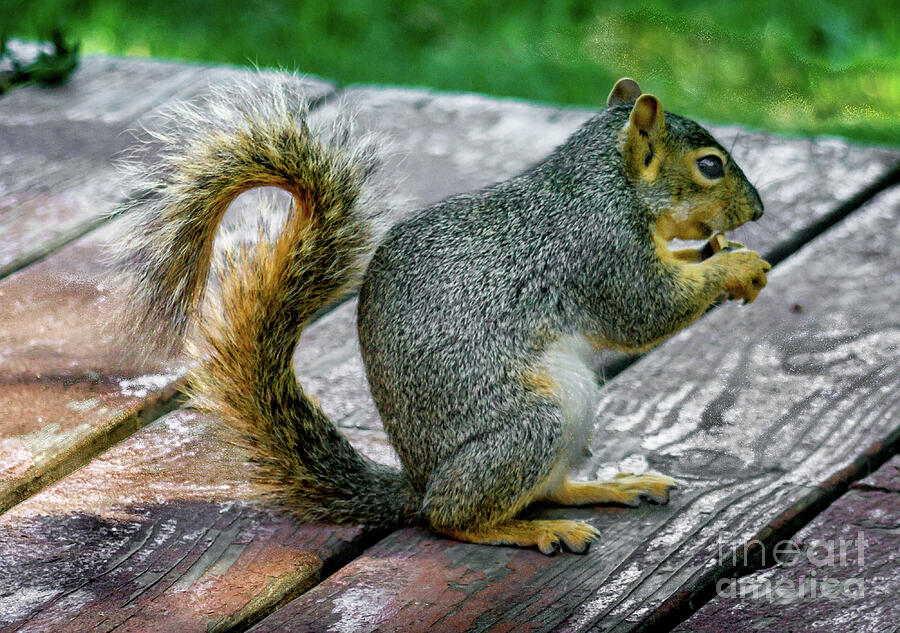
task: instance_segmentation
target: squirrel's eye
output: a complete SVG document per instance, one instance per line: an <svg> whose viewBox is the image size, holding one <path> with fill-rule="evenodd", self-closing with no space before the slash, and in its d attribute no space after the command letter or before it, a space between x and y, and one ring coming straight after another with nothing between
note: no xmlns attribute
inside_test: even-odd
<svg viewBox="0 0 900 633"><path fill-rule="evenodd" d="M709 154L701 157L696 161L698 169L703 176L709 179L717 179L724 176L724 169L722 161L719 156L713 154Z"/></svg>

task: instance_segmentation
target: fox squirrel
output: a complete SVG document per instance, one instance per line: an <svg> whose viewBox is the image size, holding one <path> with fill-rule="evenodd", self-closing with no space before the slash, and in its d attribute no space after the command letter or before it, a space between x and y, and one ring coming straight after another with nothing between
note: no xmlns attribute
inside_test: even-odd
<svg viewBox="0 0 900 633"><path fill-rule="evenodd" d="M666 476L621 474L610 481L575 482L567 477L571 464L584 452L600 390L588 358L594 348L645 351L698 318L722 292L752 302L765 284L769 264L746 248L669 250L671 238L705 239L763 215L761 198L726 150L696 122L664 111L658 99L627 78L616 82L605 107L541 162L511 179L438 202L392 227L375 249L376 221L365 191L379 160L371 144L355 145L339 130L327 137L311 131L304 101L287 80L243 94L220 96L206 114L189 108L159 137L164 143L150 195L130 214L135 220L118 258L135 296L132 331L173 348L186 338L194 366L187 390L195 407L223 421L249 452L257 482L301 519L363 524L383 529L416 523L465 542L535 546L545 553L586 551L599 533L588 524L569 520L521 520L516 516L533 501L563 504L666 502L675 482ZM374 463L357 452L298 383L291 360L302 329L319 310L359 283L358 332L368 380L386 431L402 463L401 471ZM282 187L294 197L291 212L279 235L229 247L222 258L213 257L214 236L228 205L241 192L260 186ZM219 289L204 303L210 271Z"/></svg>

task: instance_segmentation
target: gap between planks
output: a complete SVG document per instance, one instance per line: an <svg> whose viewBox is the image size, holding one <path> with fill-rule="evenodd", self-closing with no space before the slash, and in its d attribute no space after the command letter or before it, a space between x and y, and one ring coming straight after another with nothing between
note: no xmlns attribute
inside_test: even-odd
<svg viewBox="0 0 900 633"><path fill-rule="evenodd" d="M133 406L129 407L104 422L88 437L61 450L49 460L41 464L34 476L17 480L12 483L0 486L0 510L1 514L82 466L94 457L167 413L182 406L185 398L179 393L184 381L180 378ZM91 217L59 235L47 239L38 246L0 267L0 282L43 262L79 240L99 233L127 211L131 205L146 195L147 191L132 191L119 200L110 212ZM206 93L208 89L199 91L190 84L179 84L174 91L163 94L161 100L144 109L128 121L129 127L174 100L191 100ZM213 67L204 70L198 66L195 81L217 81L225 83L241 76L242 71ZM334 85L317 82L322 85L309 92L310 113L328 103L340 90L336 88L326 90L320 87ZM328 311L323 311L314 318L322 317ZM90 175L98 177L104 175L99 173Z"/></svg>
<svg viewBox="0 0 900 633"><path fill-rule="evenodd" d="M788 539L815 518L849 489L851 484L875 471L900 449L900 427L886 439L872 445L851 464L832 475L825 482L777 517L771 524L747 541L762 543L767 549L782 540ZM745 567L736 565L719 567L698 574L683 591L676 594L657 608L652 616L637 626L629 629L629 633L667 632L688 618L715 595L715 585L719 579L748 575L762 568L757 556ZM878 194L900 182L900 163L851 198L785 242L778 244L766 257L775 266L849 216ZM354 543L354 547L342 558L330 561L320 570L319 577L299 591L291 591L275 604L260 604L263 608L255 610L253 602L233 618L222 622L214 629L221 632L236 633L244 631L311 587L324 581L366 550L381 541L387 534L372 533ZM606 366L604 380L609 380L632 365L639 356L616 361ZM318 313L315 318L321 318L355 296L351 294ZM331 99L339 96L333 92Z"/></svg>
<svg viewBox="0 0 900 633"><path fill-rule="evenodd" d="M687 582L685 587L660 604L649 617L636 626L627 629L628 633L667 633L686 620L716 596L717 584L722 579L736 579L753 574L773 564L763 565L762 552L771 552L777 543L790 539L814 520L847 492L852 484L863 479L876 471L900 451L900 425L886 437L873 443L850 464L834 473L797 502L774 518L768 525L724 556L726 563L697 573Z"/></svg>
<svg viewBox="0 0 900 633"><path fill-rule="evenodd" d="M469 95L440 97L425 91L379 89L357 91L367 95L375 95L380 111L377 128L387 119L394 133L408 145L409 153L421 152L412 169L400 169L397 153L387 156L389 178L402 183L402 187L389 187L385 199L393 213L386 220L395 223L409 208L418 208L457 192L477 188L516 173L548 152L587 117L582 111L564 111L518 102L506 102ZM59 296L57 279L66 272L62 266L78 266L78 257L96 259L96 243L87 248L87 243L107 229L105 225L69 247L5 280L6 285L15 282L20 303L39 305L34 298L40 287L54 287L41 298L46 301ZM43 364L49 372L59 366L56 351L38 362L31 360L31 342L13 333L15 322L4 324L10 331L10 342L21 349L20 370L34 378L33 368ZM62 333L61 316L57 314L46 324L59 349L69 347L70 334ZM427 134L442 146L443 152L422 152L419 145ZM311 115L328 123L336 108L328 106L329 114L319 114L323 107L331 105L331 100L322 100ZM484 146L474 153L468 151L465 162L457 156L461 149L472 147L477 139ZM81 356L88 354L87 343L91 336L81 331ZM65 358L66 366L81 368L87 360ZM101 306L91 299L80 310L96 311ZM100 370L102 380L114 380L106 364ZM95 353L109 356L111 352L101 345ZM87 278L100 280L96 273L86 270ZM179 386L175 375L165 387ZM102 305L103 310L116 309L113 302ZM28 318L44 318L32 310ZM97 357L96 362L108 363L110 359ZM36 407L27 414L41 415ZM417 120L410 122L410 110ZM443 178L435 179L434 173L441 173ZM64 474L62 469L56 469L56 475ZM41 430L28 428L23 433Z"/></svg>
<svg viewBox="0 0 900 633"><path fill-rule="evenodd" d="M733 630L814 630L818 633L853 630L862 633L884 633L888 629L898 631L894 623L900 623L900 605L892 597L900 584L900 568L896 564L896 550L899 537L897 527L900 516L900 456L896 456L853 486L792 538L798 556L777 561L770 559L764 569L723 588L724 592L705 605L675 630L681 633L713 633L727 627ZM812 560L810 554L817 545L827 549L837 543L842 544L837 560L829 556ZM852 547L852 552L843 549L844 544ZM816 577L825 572L827 577Z"/></svg>
<svg viewBox="0 0 900 633"><path fill-rule="evenodd" d="M811 242L831 228L847 218L880 193L900 183L900 163L897 163L874 182L859 191L846 201L808 226L796 231L792 237L778 244L764 255L765 259L774 267L798 251L805 245ZM639 360L645 354L617 357L606 365L603 373L602 382L611 379ZM707 312L713 311L722 304L713 304Z"/></svg>

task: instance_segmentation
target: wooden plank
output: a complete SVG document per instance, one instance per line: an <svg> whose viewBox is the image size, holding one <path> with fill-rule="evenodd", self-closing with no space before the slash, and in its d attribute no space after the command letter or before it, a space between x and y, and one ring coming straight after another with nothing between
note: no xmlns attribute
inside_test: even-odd
<svg viewBox="0 0 900 633"><path fill-rule="evenodd" d="M51 257L3 280L0 284L0 436L0 510L5 510L41 487L76 468L98 452L175 406L173 381L184 371L177 365L161 359L135 360L123 359L107 322L127 298L114 295L102 258L103 243L118 226L113 225L75 242Z"/></svg>
<svg viewBox="0 0 900 633"><path fill-rule="evenodd" d="M749 631L802 631L812 633L830 633L836 631L852 631L856 633L883 633L900 629L900 603L895 599L900 591L900 566L896 565L900 540L900 456L896 456L877 471L856 484L821 515L776 552L770 549L768 563L776 566L740 579L734 584L722 584L717 597L674 630L680 633L717 633L724 630Z"/></svg>
<svg viewBox="0 0 900 633"><path fill-rule="evenodd" d="M390 151L375 186L386 192L389 213L384 224L385 229L412 211L454 194L472 190L515 175L549 153L579 127L590 115L589 111L542 106L515 100L502 100L469 94L441 94L430 91L393 88L349 87L342 92L339 100L328 103L314 114L321 118L334 117L347 108L353 111L357 134L377 133L387 142ZM355 327L356 300L349 300L305 331L295 360L297 370L305 388L324 397L323 406L336 423L347 429L381 429L363 373Z"/></svg>
<svg viewBox="0 0 900 633"><path fill-rule="evenodd" d="M723 146L730 148L732 155L758 189L765 204L765 214L761 221L747 224L728 234L731 239L743 242L755 249L775 256L795 235L803 235L845 203L852 200L856 194L890 173L900 164L900 151L895 149L856 146L836 138L801 139L747 132L739 128L710 126L710 130Z"/></svg>
<svg viewBox="0 0 900 633"><path fill-rule="evenodd" d="M532 135L530 144L524 142L513 146L517 157L522 160L522 152L528 151L529 147L534 151L541 150L540 153L544 153L544 148L538 143L534 142L534 138L539 138L542 133L543 128L537 123L534 116L526 116L529 107L524 104L516 103L507 104L502 102L504 108L508 105L515 116L507 120L504 115L485 116L484 112L480 111L476 108L472 108L470 112L473 117L482 116L486 118L485 128L490 130L506 126L507 129L520 130L523 135ZM426 113L417 118L411 115L404 125L402 118L398 118L396 125L401 125L415 138L414 134L418 134L419 139L423 138L421 131L417 129L413 123L418 122L428 129L429 117L433 119L441 120L441 117L449 117L452 122L458 122L456 118L439 108L433 111L425 107ZM422 203L419 201L427 201L430 194L437 199L449 191L445 190L436 190L429 194L427 189L429 180L426 173L413 169L414 177L418 174L422 175L421 185L412 184L409 189L414 193L408 197L413 198L414 202L411 206ZM468 142L476 142L478 150L485 161L486 169L493 169L490 165L500 165L502 161L497 162L497 151L498 147L491 145L491 139L490 135L485 133L486 141L485 138L477 139L462 139ZM366 431L364 425L360 425L364 430L357 432L358 436L376 441L381 439L380 449L382 453L386 458L390 457L389 453L383 443L383 440L376 431ZM439 168L444 170L444 174L449 173L453 175L454 163L445 153L435 167L431 167L431 169ZM565 137L569 130L577 126L578 120L568 122L569 129L559 129L554 133L558 134L558 141ZM523 165L518 163L514 160L509 160L510 174L519 169ZM423 146L421 141L410 143L410 147L415 148L419 152L423 152L427 147ZM547 118L552 121L556 115L554 110L548 108L542 110ZM501 146L507 143L505 134L496 136L496 145ZM334 333L328 334L327 330L322 330L323 341L330 340ZM447 143L462 137L459 134L447 135ZM494 105L490 100L482 100L484 108L489 109ZM415 162L417 168L421 163L416 160L419 155L414 153L409 162ZM315 341L314 337L305 337L304 345L311 345L311 341ZM315 354L304 354L301 350L301 358L315 358ZM301 373L303 379L313 379L316 377ZM439 183L444 183L446 180L440 180L434 181L432 176L430 180ZM509 174L497 173L497 177L502 177ZM478 129L476 125L469 125L467 129L473 128ZM466 146L459 142L458 148L465 148ZM488 172L484 170L479 170L480 175ZM90 255L82 255L83 258L90 259ZM168 388L172 385L166 385L162 388ZM535 154L534 158L538 158L539 154ZM470 157L465 164L469 164ZM466 97L461 95L460 100ZM494 180L494 175L489 178ZM337 336L342 336L339 331ZM354 341L356 337L351 337ZM451 177L448 181L452 181Z"/></svg>
<svg viewBox="0 0 900 633"><path fill-rule="evenodd" d="M238 70L141 60L87 57L67 83L57 87L26 86L0 98L0 272L1 278L96 227L129 191L113 161L134 143L134 133L151 118L150 112L175 98L188 98L207 89L208 84L234 79ZM334 92L331 84L308 78L304 87L313 100Z"/></svg>
<svg viewBox="0 0 900 633"><path fill-rule="evenodd" d="M601 530L600 542L585 556L565 555L549 558L530 550L461 544L412 528L393 533L321 584L260 623L253 631L372 630L571 631L634 630L653 620L656 608L673 596L691 600L678 592L719 567L717 551L741 545L754 533L777 539L797 526L781 523L785 510L825 503L839 493L844 470L871 444L878 447L870 461L884 460L895 447L877 443L889 436L897 444L900 335L896 320L896 284L900 261L900 189L887 192L778 267L771 275L768 288L751 308L731 304L718 309L609 382L603 390L591 457L578 471L579 478L605 478L618 471L659 471L676 477L684 484L668 506L535 509L535 516L581 518Z"/></svg>
<svg viewBox="0 0 900 633"><path fill-rule="evenodd" d="M73 234L111 210L123 194L120 181L112 167L113 157L134 142L133 136L124 131L134 127L141 116L194 83L203 72L200 67L146 61L85 58L68 82L58 87L26 86L0 98L0 145L2 152L0 175L0 273L6 274Z"/></svg>
<svg viewBox="0 0 900 633"><path fill-rule="evenodd" d="M453 194L508 178L547 154L595 112L587 109L561 109L512 100L501 100L470 94L438 93L426 90L350 86L341 93L341 99L321 109L319 115L330 116L346 104L358 112L357 121L360 132L374 131L385 135L394 148L395 158L387 163L384 179L404 183L397 204L407 207L420 207ZM854 146L835 138L795 139L750 132L734 126L706 126L729 151L753 183L757 184L767 208L763 221L749 224L733 233L734 239L744 239L762 251L809 225L874 181L900 161L900 150Z"/></svg>
<svg viewBox="0 0 900 633"><path fill-rule="evenodd" d="M208 631L241 630L280 604L303 592L369 542L361 528L300 524L285 514L250 503L247 468L229 445L217 438L215 423L185 410L169 414L133 435L80 469L0 517L0 632L163 631Z"/></svg>
<svg viewBox="0 0 900 633"><path fill-rule="evenodd" d="M515 175L549 153L581 125L590 115L590 111L538 105L521 101L497 99L471 94L445 94L424 90L394 88L350 87L341 92L340 99L330 102L315 113L315 117L332 117L347 107L353 112L357 134L376 132L388 142L388 157L379 178L397 191L389 199L396 212L395 218L453 194L472 190Z"/></svg>

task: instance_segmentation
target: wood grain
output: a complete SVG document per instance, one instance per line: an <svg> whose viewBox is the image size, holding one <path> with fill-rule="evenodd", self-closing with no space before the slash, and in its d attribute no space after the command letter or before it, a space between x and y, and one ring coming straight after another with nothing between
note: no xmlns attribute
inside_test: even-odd
<svg viewBox="0 0 900 633"><path fill-rule="evenodd" d="M123 196L121 182L112 166L112 158L135 140L125 131L135 127L140 117L194 83L202 73L201 67L130 60L86 58L67 83L53 88L30 86L18 89L0 98L0 144L3 148L0 173L0 274L7 274L83 230L112 209Z"/></svg>
<svg viewBox="0 0 900 633"><path fill-rule="evenodd" d="M107 420L128 418L130 406L159 411L168 404L181 368L166 361L139 362L121 358L110 331L104 327L105 315L113 313L122 300L110 286L99 260L104 242L118 230L114 224L65 248L52 257L7 279L0 287L6 301L0 315L0 341L4 350L2 375L10 378L0 388L3 400L9 404L3 417L6 474L5 505L9 506L102 449L109 434ZM404 192L404 184L395 185L395 201L402 198L418 206L434 198L510 175L560 142L579 122L541 124L554 119L566 119L554 109L477 99L464 116L440 108L397 131L396 138L405 139L413 157L424 152L416 140L426 133L439 137L444 116L486 135L497 127L519 132L514 143L495 132L493 141L483 139L473 151L457 133L444 132L441 171L447 180L429 180L427 171L413 171L418 184ZM55 493L71 501L57 513L58 550L30 552L23 567L12 566L16 590L47 599L27 607L29 612L42 609L34 624L60 621L71 614L69 595L52 591L54 574L40 578L28 574L18 577L26 567L44 575L53 566L28 564L55 559L57 551L76 549L93 522L81 523L83 515L104 516L107 504L81 491L80 475L100 467L112 452L55 486L65 493L47 492L9 512L6 525L33 536L23 514L45 506ZM181 526L192 513L198 513L206 524L218 515L217 507L196 506L196 499L177 496L192 488L184 482L181 491L143 511L140 518L149 527L174 521ZM389 462L393 456L381 433L348 428L348 435L374 458ZM110 543L97 535L90 546L101 549L97 565L108 563L122 547L152 559L155 550L129 540L107 555ZM123 611L135 623L166 620L153 605ZM100 594L91 604L110 605L116 603L104 581L92 585ZM123 469L147 470L143 461L131 451L121 459ZM73 583L88 582L97 568L73 569ZM132 496L139 484L125 476L117 490ZM283 597L305 585L309 575L284 585ZM271 547L279 535L256 534L255 544ZM90 609L77 626L101 626ZM317 357L315 341L303 342L304 358ZM469 151L466 161L454 160L453 152ZM509 165L496 162L504 151L509 152ZM252 591L266 593L264 584L251 585ZM139 434L121 446L130 446L145 434ZM144 539L146 530L136 530L134 539ZM22 614L25 607L18 603L11 612ZM403 207L398 205L394 219L402 217ZM192 445L190 456L203 451L199 448ZM48 530L53 526L40 524L35 530ZM253 203L243 199L244 213ZM103 573L102 579L121 577ZM129 453L136 463L127 463Z"/></svg>
<svg viewBox="0 0 900 633"><path fill-rule="evenodd" d="M776 559L774 551L768 552L773 567L742 578L733 585L723 585L719 595L674 630L678 633L717 633L722 630L827 633L852 630L856 633L880 633L897 631L900 624L900 606L896 599L900 589L900 570L896 558L900 542L900 456L896 456L877 471L859 482L791 540L793 545L784 544Z"/></svg>
<svg viewBox="0 0 900 633"><path fill-rule="evenodd" d="M142 60L86 57L68 82L56 87L27 86L0 97L0 214L0 278L45 255L97 226L130 191L113 162L122 152L135 143L135 134L154 117L154 113L174 99L188 99L207 90L209 84L232 80L241 73L237 69L217 68ZM320 99L334 90L330 84L309 78L302 82L311 99Z"/></svg>
<svg viewBox="0 0 900 633"><path fill-rule="evenodd" d="M110 332L103 329L103 314L115 311L118 300L113 288L104 285L105 272L98 262L103 243L118 230L114 224L66 248L54 256L7 279L0 288L9 301L0 318L5 364L2 375L21 376L22 380L11 380L3 397L11 405L3 419L10 427L5 443L11 450L3 458L16 482L45 468L26 440L37 435L51 439L44 448L45 459L53 459L60 444L84 443L113 407L167 400L181 368L162 361L124 369ZM8 512L4 524L22 538L11 540L7 552L17 551L36 532L52 531L58 539L47 548L30 551L8 570L17 581L11 586L6 623L22 623L15 618L30 617L28 627L57 626L78 611L75 628L111 626L130 618L123 626L139 626L150 621L188 629L198 625L198 609L210 607L207 602L183 611L186 622L173 621L177 591L135 603L123 602L115 586L139 587L142 579L133 568L114 566L120 551L132 552L131 558L154 559L163 556L157 548L143 544L153 526L175 524L164 545L176 548L178 555L193 558L178 548L178 535L187 531L196 513L199 525L215 531L221 504L200 504L189 482L204 466L189 467L194 455L207 455L204 440L191 438L179 484L170 483L171 493L142 508L137 519L140 523L119 540L93 534L98 520L106 526L110 507L135 506L128 498L145 499L144 484L127 473L179 468L178 464L147 466L155 451L127 449L152 442L143 438L149 434L158 442L167 435L147 429L44 493ZM85 548L98 550L90 565L79 566L77 560L65 559L68 586L79 586L75 593L89 591L91 608L54 589L58 571L49 561L66 558L60 552L81 551ZM238 587L244 587L243 598L273 594L264 583L247 581L245 573L203 590L209 601L223 601ZM348 429L352 440L374 458L388 461L393 457L382 434ZM484 126L508 124L504 108L484 99L469 115L486 119ZM251 538L266 558L284 537L284 529L258 529ZM281 599L303 590L315 575L303 566L275 592ZM95 475L111 459L122 469L116 489L122 494L105 500L96 496L105 491L112 474ZM494 160L501 147L488 143L478 148L468 161ZM530 131L533 159L543 151L539 142L547 131L537 124ZM59 498L68 500L64 507L55 508L47 522L30 523L32 514L43 514ZM308 550L315 547L316 540L304 532L294 540ZM449 166L444 169L462 190L467 179ZM216 617L230 617L243 603L231 601ZM525 165L514 163L493 173L505 177ZM551 146L571 131L571 125L543 143ZM530 109L522 103L510 106L517 118ZM408 197L422 204L426 185ZM227 488L220 499L240 498L240 492ZM118 615L102 623L98 613L111 611ZM231 526L250 510L228 515ZM35 602L15 602L18 595L37 597ZM176 577L188 563L178 563L183 566L165 572ZM418 125L424 128L435 122L423 116ZM542 108L540 116L551 117L555 111ZM529 152L516 148L518 161ZM315 357L319 350L313 347L305 357ZM444 151L463 150L462 142ZM431 195L440 196L449 192L443 189ZM265 609L275 603L263 600ZM530 112L532 124L539 117ZM98 488L85 488L92 481ZM270 525L260 520L252 525Z"/></svg>
<svg viewBox="0 0 900 633"><path fill-rule="evenodd" d="M543 106L516 100L503 100L471 94L447 94L421 90L395 88L349 87L342 91L339 98L319 109L314 116L330 118L347 109L353 112L357 134L376 133L388 143L387 159L378 179L389 189L396 189L389 200L397 218L453 194L472 190L515 175L549 153L579 127L590 115L590 111Z"/></svg>
<svg viewBox="0 0 900 633"><path fill-rule="evenodd" d="M321 584L259 624L253 631L308 631L342 627L355 630L580 631L632 630L652 618L656 608L707 570L719 566L718 556L759 533L779 534L774 519L811 495L826 498L839 483L832 479L869 446L898 431L900 331L895 303L900 269L900 191L892 189L778 267L771 275L768 288L752 306L729 305L713 312L605 385L590 459L579 469L579 478L608 477L618 471L658 471L674 476L684 484L668 506L536 509L536 516L582 518L602 531L598 545L586 556L564 555L549 559L533 551L461 544L413 528L395 532Z"/></svg>
<svg viewBox="0 0 900 633"><path fill-rule="evenodd" d="M163 631L204 631L241 630L279 605L314 585L324 573L347 560L368 542L361 528L298 523L287 515L252 503L246 467L230 446L217 438L215 423L189 411L177 411L149 425L70 476L0 516L0 632Z"/></svg>
<svg viewBox="0 0 900 633"><path fill-rule="evenodd" d="M587 109L555 108L514 100L502 100L471 94L440 93L426 90L350 86L340 93L340 98L319 111L320 116L331 116L347 105L355 111L359 133L374 131L384 136L392 144L393 154L381 177L402 187L395 201L398 207L418 208L452 194L483 186L517 173L551 151L596 111ZM788 138L747 131L734 126L707 126L758 188L766 207L764 218L729 234L730 238L762 252L831 212L834 208L890 170L900 159L900 150L855 146L834 138L806 139Z"/></svg>
<svg viewBox="0 0 900 633"><path fill-rule="evenodd" d="M176 392L174 382L184 371L178 364L161 359L131 359L124 357L109 322L128 298L116 295L102 261L104 241L118 228L114 224L64 248L55 255L0 282L0 424L0 509L5 509L88 460L92 456L178 404L172 399Z"/></svg>

